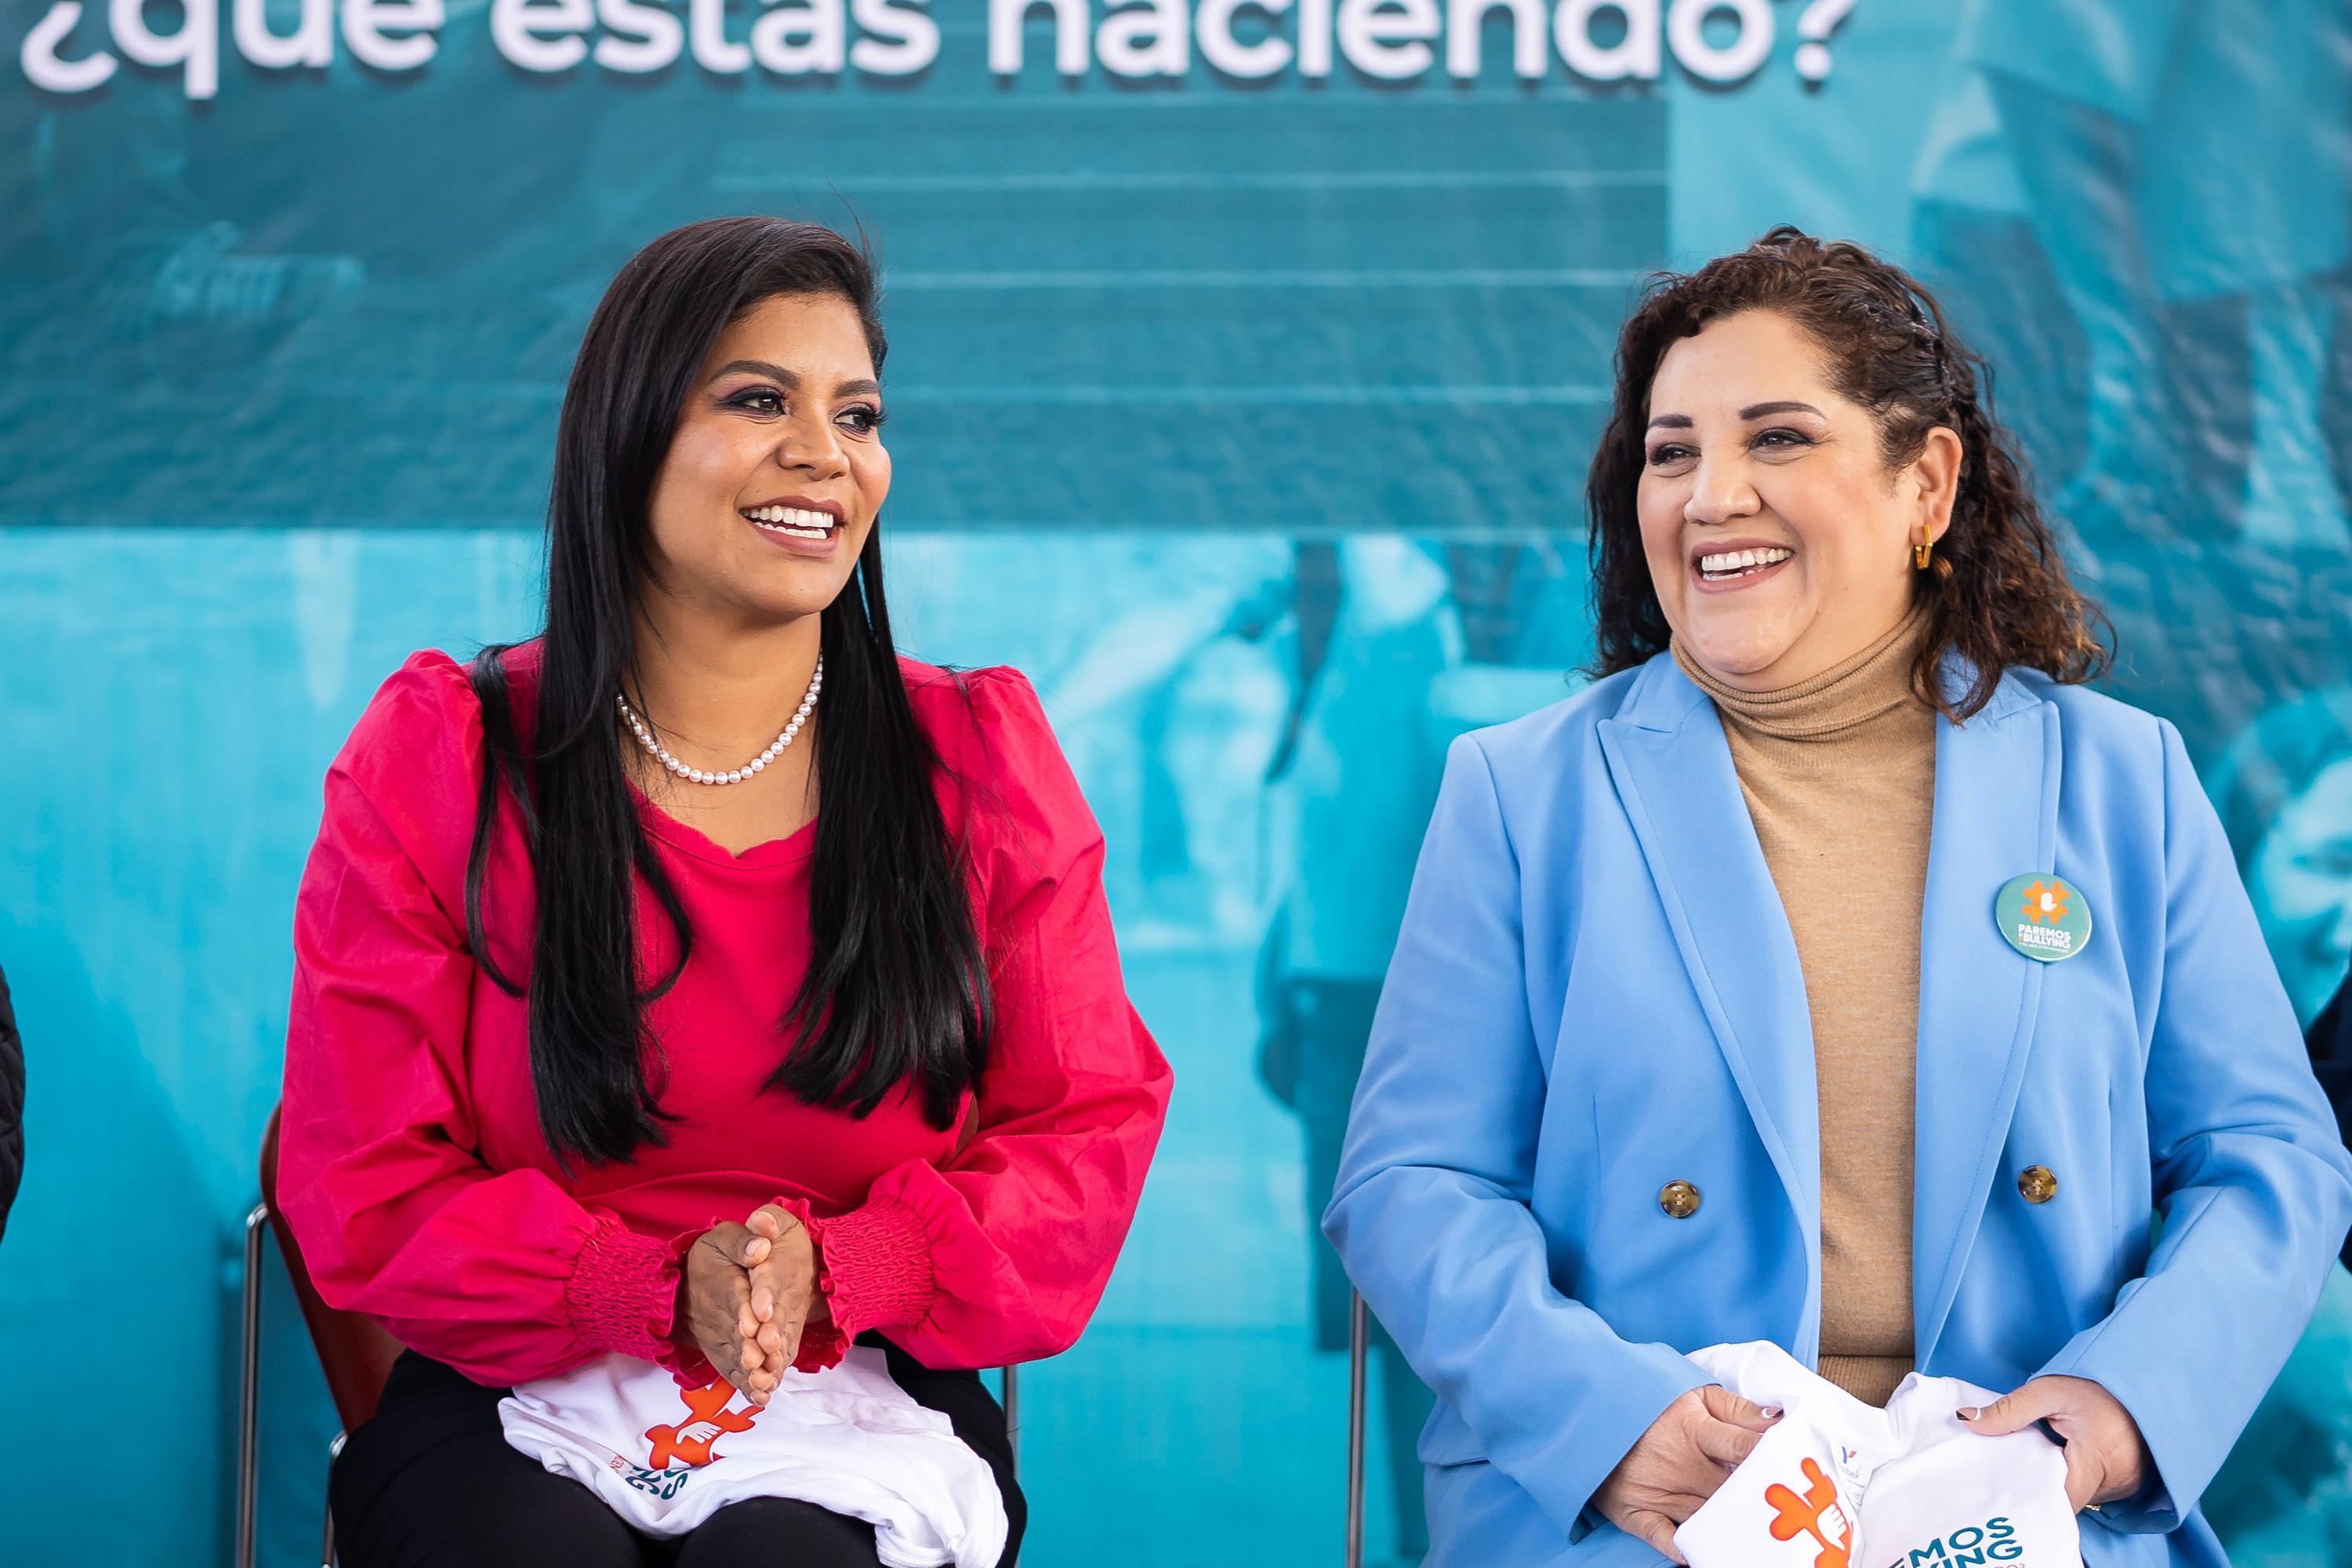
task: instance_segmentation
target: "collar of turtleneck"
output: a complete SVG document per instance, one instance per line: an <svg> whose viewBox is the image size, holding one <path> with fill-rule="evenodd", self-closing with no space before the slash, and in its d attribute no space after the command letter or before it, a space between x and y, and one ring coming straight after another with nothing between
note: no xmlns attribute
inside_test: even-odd
<svg viewBox="0 0 2352 1568"><path fill-rule="evenodd" d="M1914 663L1927 616L1916 605L1904 619L1876 641L1827 670L1806 680L1774 690L1752 691L1730 687L1702 668L1677 636L1671 644L1674 658L1684 673L1713 700L1727 720L1756 734L1790 742L1830 739L1906 706L1926 709L1912 682Z"/></svg>

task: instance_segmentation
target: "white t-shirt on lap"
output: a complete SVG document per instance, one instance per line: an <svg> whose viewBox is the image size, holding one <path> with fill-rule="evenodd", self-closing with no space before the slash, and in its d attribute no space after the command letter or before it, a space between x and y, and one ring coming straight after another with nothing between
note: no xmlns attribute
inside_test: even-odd
<svg viewBox="0 0 2352 1568"><path fill-rule="evenodd" d="M839 1365L812 1374L790 1371L766 1407L754 1406L723 1381L695 1390L680 1389L667 1372L650 1363L618 1354L601 1357L562 1375L520 1384L499 1405L505 1436L511 1446L586 1485L634 1526L652 1535L682 1536L728 1504L765 1496L800 1500L874 1524L880 1560L890 1568L995 1568L1010 1530L1002 1497L989 1466L954 1434L948 1415L918 1404L889 1378L881 1351L854 1345Z"/></svg>

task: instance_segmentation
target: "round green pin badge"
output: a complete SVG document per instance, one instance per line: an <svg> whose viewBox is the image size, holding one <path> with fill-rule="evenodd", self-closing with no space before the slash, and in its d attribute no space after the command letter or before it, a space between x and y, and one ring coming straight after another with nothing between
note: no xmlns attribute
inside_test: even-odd
<svg viewBox="0 0 2352 1568"><path fill-rule="evenodd" d="M2056 876L2030 874L2014 877L2003 885L1996 899L1995 920L2001 935L2018 952L2039 962L2053 963L2074 956L2086 945L2094 925L2086 900L2074 885Z"/></svg>

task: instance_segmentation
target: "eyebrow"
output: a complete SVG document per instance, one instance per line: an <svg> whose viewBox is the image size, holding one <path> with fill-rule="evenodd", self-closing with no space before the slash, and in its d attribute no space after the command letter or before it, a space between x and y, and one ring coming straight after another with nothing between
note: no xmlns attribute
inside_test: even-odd
<svg viewBox="0 0 2352 1568"><path fill-rule="evenodd" d="M1751 405L1739 410L1739 417L1744 421L1751 421L1779 414L1794 413L1809 413L1821 417L1826 417L1816 405L1795 400L1780 400ZM1695 423L1688 415L1670 413L1655 416L1649 423L1649 428L1689 429Z"/></svg>
<svg viewBox="0 0 2352 1568"><path fill-rule="evenodd" d="M736 360L719 368L709 379L714 381L732 374L744 373L761 375L778 382L788 389L798 390L803 382L796 374L771 362L753 360ZM870 378L853 378L836 384L835 396L848 396L879 392L879 383Z"/></svg>
<svg viewBox="0 0 2352 1568"><path fill-rule="evenodd" d="M731 362L717 370L709 379L715 381L731 374L743 373L761 375L780 382L789 388L797 389L801 384L799 376L779 365L764 361L742 359Z"/></svg>

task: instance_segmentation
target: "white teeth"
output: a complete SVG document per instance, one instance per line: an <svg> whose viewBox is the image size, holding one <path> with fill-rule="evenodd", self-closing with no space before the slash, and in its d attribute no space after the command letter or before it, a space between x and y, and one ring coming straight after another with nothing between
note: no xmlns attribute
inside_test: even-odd
<svg viewBox="0 0 2352 1568"><path fill-rule="evenodd" d="M777 506L744 509L743 515L749 520L762 525L784 524L794 530L815 530L821 532L835 526L835 519L829 514L819 510Z"/></svg>
<svg viewBox="0 0 2352 1568"><path fill-rule="evenodd" d="M1706 574L1738 573L1769 565L1790 558L1793 552L1782 547L1766 547L1702 555L1698 563L1700 571Z"/></svg>

